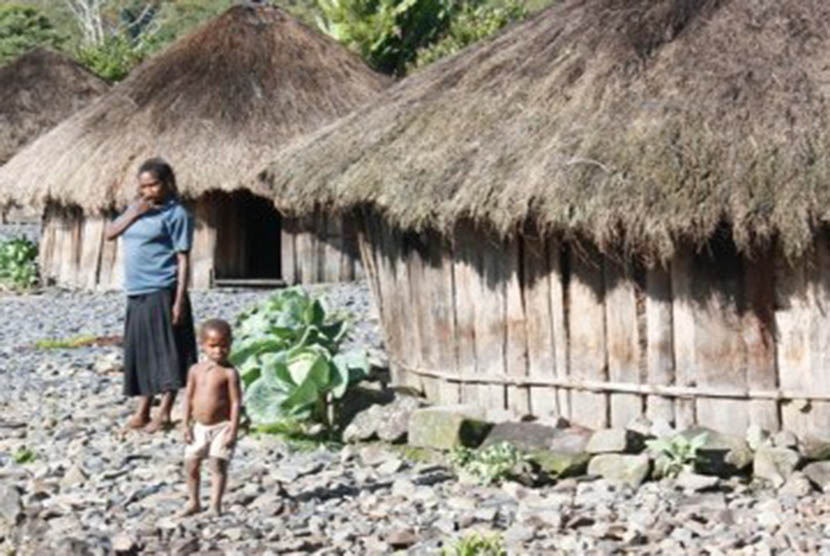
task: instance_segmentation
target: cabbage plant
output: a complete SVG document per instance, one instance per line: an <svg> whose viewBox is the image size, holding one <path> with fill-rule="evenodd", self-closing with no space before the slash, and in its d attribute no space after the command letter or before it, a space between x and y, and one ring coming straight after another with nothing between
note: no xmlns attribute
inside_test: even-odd
<svg viewBox="0 0 830 556"><path fill-rule="evenodd" d="M239 317L235 334L236 338L230 360L239 370L245 389L245 402L247 413L255 424L268 425L288 420L312 420L333 426L332 408L334 403L344 396L349 386L363 379L368 373L368 363L365 351L357 350L347 353L340 353L340 344L348 331L345 319L335 319L328 315L321 300L313 298L300 287L284 289Z"/></svg>

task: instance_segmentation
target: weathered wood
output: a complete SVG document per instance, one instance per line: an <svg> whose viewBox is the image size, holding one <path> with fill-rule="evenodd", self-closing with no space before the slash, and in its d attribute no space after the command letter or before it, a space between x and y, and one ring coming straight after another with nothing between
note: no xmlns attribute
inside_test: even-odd
<svg viewBox="0 0 830 556"><path fill-rule="evenodd" d="M436 345L439 340L436 335L430 302L429 289L433 286L427 282L426 268L429 263L425 259L426 246L421 236L407 232L403 237L403 266L405 266L405 281L400 285L406 297L406 306L404 310L410 323L406 341L402 346L402 357L408 365L418 368L437 369ZM428 398L438 400L441 384L436 378L413 375L410 378L410 385L420 386ZM416 377L420 379L420 383L412 383Z"/></svg>
<svg viewBox="0 0 830 556"><path fill-rule="evenodd" d="M675 384L682 386L692 386L697 382L695 356L695 317L693 285L694 267L694 260L693 253L688 249L680 248L677 252L672 262L671 269L673 340L675 363ZM691 399L677 399L675 403L675 425L680 429L688 427L695 423L695 402Z"/></svg>
<svg viewBox="0 0 830 556"><path fill-rule="evenodd" d="M209 289L212 285L212 279L214 272L214 263L216 256L216 244L217 240L216 225L216 203L211 201L210 197L202 197L193 208L195 225L193 244L191 251L190 272L191 287L195 289Z"/></svg>
<svg viewBox="0 0 830 556"><path fill-rule="evenodd" d="M339 217L341 234L338 249L339 267L337 281L351 281L356 279L355 268L360 266L361 255L357 246L356 226L353 218L346 216Z"/></svg>
<svg viewBox="0 0 830 556"><path fill-rule="evenodd" d="M746 305L742 319L743 340L746 347L747 359L747 384L750 389L756 390L777 388L777 375L775 341L775 292L773 274L774 262L771 253L767 252L745 262L744 286ZM777 403L772 400L751 400L748 406L750 424L755 424L766 430L778 430L780 426Z"/></svg>
<svg viewBox="0 0 830 556"><path fill-rule="evenodd" d="M550 302L553 338L553 352L555 367L555 375L562 380L568 377L570 360L567 327L566 279L562 265L563 253L562 244L557 240L550 239L547 243L548 261L550 288ZM570 391L566 389L556 389L557 407L560 415L567 418L571 418L571 408Z"/></svg>
<svg viewBox="0 0 830 556"><path fill-rule="evenodd" d="M572 251L570 256L571 276L568 286L568 325L570 354L569 375L578 379L600 380L607 379L606 340L604 305L603 260L594 250L589 248L578 255ZM592 428L602 428L608 426L608 395L574 390L570 395L572 422Z"/></svg>
<svg viewBox="0 0 830 556"><path fill-rule="evenodd" d="M325 234L321 241L322 246L321 253L321 263L324 282L338 282L344 280L341 274L342 260L342 227L340 217L331 215L322 215L321 224L325 226L324 230Z"/></svg>
<svg viewBox="0 0 830 556"><path fill-rule="evenodd" d="M746 389L746 347L743 339L741 318L743 273L741 262L731 245L715 244L713 256L684 254L685 262L676 265L677 269L684 267L684 279L675 279L679 273L673 273L672 280L676 303L679 298L691 314L686 317L691 319L691 335L675 336L675 349L678 354L682 347L689 358L685 380L699 385L739 391ZM744 434L749 423L748 404L738 401L700 397L695 402L695 419L697 423L729 433ZM677 368L679 374L682 364L678 357ZM681 346L680 342L687 342L688 346Z"/></svg>
<svg viewBox="0 0 830 556"><path fill-rule="evenodd" d="M283 217L281 224L281 254L281 274L283 279L287 285L293 285L299 283L299 278L298 263L296 253L296 231L297 223L295 219Z"/></svg>
<svg viewBox="0 0 830 556"><path fill-rule="evenodd" d="M503 262L500 266L500 281L504 282L505 314L505 370L507 375L524 377L528 375L527 350L527 333L522 280L520 276L523 267L521 243L520 237L506 241L504 248ZM522 386L509 386L506 390L506 398L507 407L520 415L530 414L530 403L529 388Z"/></svg>
<svg viewBox="0 0 830 556"><path fill-rule="evenodd" d="M523 238L524 292L525 320L527 336L528 375L532 377L555 377L555 353L564 346L555 345L551 310L550 287L551 273L548 262L547 244L543 239L527 236ZM543 387L529 387L530 413L539 416L547 416L559 413L555 389Z"/></svg>
<svg viewBox="0 0 830 556"><path fill-rule="evenodd" d="M82 228L82 232L80 236L80 249L79 276L78 285L83 288L91 289L97 287L101 256L104 240L105 222L100 216L87 216L83 221Z"/></svg>
<svg viewBox="0 0 830 556"><path fill-rule="evenodd" d="M604 299L607 343L608 375L610 381L640 383L640 342L638 334L637 290L632 267L606 258L604 266L605 294ZM629 394L610 394L610 425L616 427L624 427L633 419L641 415L643 411L643 401L640 396Z"/></svg>
<svg viewBox="0 0 830 556"><path fill-rule="evenodd" d="M673 327L672 314L672 296L671 277L667 270L660 268L653 268L646 271L646 301L647 355L647 380L648 384L669 385L674 382ZM647 397L646 415L651 419L663 418L670 423L674 422L674 403L671 399L653 395Z"/></svg>
<svg viewBox="0 0 830 556"><path fill-rule="evenodd" d="M433 354L435 367L450 373L457 372L455 351L456 337L454 307L454 287L451 261L452 253L451 247L441 235L430 231L427 235L425 266L423 275L424 281L420 291L428 294L428 312L433 316L432 338L435 343ZM461 402L460 388L458 384L438 381L438 400L443 403L453 404Z"/></svg>
<svg viewBox="0 0 830 556"><path fill-rule="evenodd" d="M469 239L473 237L472 229L469 225L462 223L457 226L453 239L453 250L454 256L451 262L455 287L454 297L456 356L458 372L478 373L477 351L476 346L477 342L475 324L476 306L481 283L476 273L477 261L479 254ZM487 403L487 387L474 384L462 384L460 388L461 402L467 404Z"/></svg>

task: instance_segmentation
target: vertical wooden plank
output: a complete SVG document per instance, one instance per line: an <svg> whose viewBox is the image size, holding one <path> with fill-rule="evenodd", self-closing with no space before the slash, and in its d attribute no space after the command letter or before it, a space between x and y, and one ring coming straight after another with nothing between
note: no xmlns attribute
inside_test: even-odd
<svg viewBox="0 0 830 556"><path fill-rule="evenodd" d="M406 337L406 341L403 349L408 353L407 361L416 369L434 370L438 367L435 355L436 340L433 328L433 317L429 301L429 288L425 257L426 248L419 236L413 233L403 233L398 236L402 242L406 273L399 291L404 300L403 313L409 316L410 325ZM436 378L420 376L420 380L414 384L422 385L425 394L429 400L437 400L440 383Z"/></svg>
<svg viewBox="0 0 830 556"><path fill-rule="evenodd" d="M305 284L316 283L318 280L317 272L318 264L317 259L318 259L315 239L313 234L310 230L314 228L314 216L299 219L299 224L296 238L298 269L299 267L299 282Z"/></svg>
<svg viewBox="0 0 830 556"><path fill-rule="evenodd" d="M687 296L691 299L690 307L693 314L693 344L691 369L694 383L700 387L727 392L743 393L747 388L746 371L746 349L742 332L741 314L743 305L743 272L742 263L732 243L724 240L711 244L712 254L694 256L686 268L690 278L687 291L675 287L675 295ZM695 417L697 423L724 432L743 435L749 423L749 405L745 399L713 398L698 396L695 402Z"/></svg>
<svg viewBox="0 0 830 556"><path fill-rule="evenodd" d="M456 329L455 333L456 343L457 372L462 375L473 375L479 372L477 356L476 317L476 308L479 298L481 282L475 269L480 265L478 261L480 255L472 239L472 227L464 222L455 227L453 251L453 277L455 285L454 305ZM488 399L488 390L486 386L468 383L463 383L460 390L461 402L467 404L486 404Z"/></svg>
<svg viewBox="0 0 830 556"><path fill-rule="evenodd" d="M608 372L609 380L613 382L638 384L640 380L640 343L638 334L637 289L631 265L606 258L604 262L604 298L607 342ZM624 427L633 419L641 415L643 410L643 399L637 394L612 393L610 397L610 424L614 427Z"/></svg>
<svg viewBox="0 0 830 556"><path fill-rule="evenodd" d="M746 306L742 320L743 338L747 352L747 382L750 389L771 391L777 388L777 379L775 339L775 301L774 262L771 251L765 251L756 258L745 262L746 267L744 279ZM767 430L778 430L780 425L776 400L749 400L749 421Z"/></svg>
<svg viewBox="0 0 830 556"><path fill-rule="evenodd" d="M570 263L572 272L568 287L568 311L570 358L570 376L577 381L582 380L607 381L606 341L604 305L603 262L601 257L593 248L589 248L579 255L571 252ZM576 390L571 393L571 408L572 420L578 424L597 429L608 426L608 395L601 393Z"/></svg>
<svg viewBox="0 0 830 556"><path fill-rule="evenodd" d="M550 299L551 317L553 329L554 362L555 374L560 380L567 380L570 372L569 367L570 363L566 297L567 285L570 278L562 264L564 255L566 251L560 241L550 238L547 243L550 290ZM570 419L572 415L571 406L571 391L566 388L557 388L556 393L558 410L561 416Z"/></svg>
<svg viewBox="0 0 830 556"><path fill-rule="evenodd" d="M296 239L296 219L283 216L281 220L281 239L280 243L281 249L281 276L285 283L290 286L299 282L297 266L296 249L295 241Z"/></svg>
<svg viewBox="0 0 830 556"><path fill-rule="evenodd" d="M342 253L342 230L340 217L335 215L328 215L324 214L322 220L325 227L325 234L322 240L322 253L323 281L328 282L337 282L341 281Z"/></svg>
<svg viewBox="0 0 830 556"><path fill-rule="evenodd" d="M79 285L84 288L91 289L96 287L98 279L98 275L100 264L101 251L103 247L104 237L104 220L99 216L92 214L83 219L81 238L81 249L79 265Z"/></svg>
<svg viewBox="0 0 830 556"><path fill-rule="evenodd" d="M672 309L673 297L670 271L657 267L646 271L646 300L647 358L646 371L648 384L659 385L671 385L675 380ZM670 423L675 423L674 401L670 398L653 395L647 397L646 415L651 419L661 418Z"/></svg>
<svg viewBox="0 0 830 556"><path fill-rule="evenodd" d="M422 336L421 341L432 343L430 368L453 374L457 373L455 349L455 322L453 304L452 254L449 242L441 235L435 232L428 232L424 234L426 241L424 253L423 282L420 291L422 297L417 309L426 311L431 317L429 336ZM460 402L460 385L456 382L440 380L437 384L436 400L441 403L455 404Z"/></svg>
<svg viewBox="0 0 830 556"><path fill-rule="evenodd" d="M783 256L778 256L775 261L774 282L776 303L775 324L778 340L776 355L778 370L778 378L781 389L791 392L811 392L811 372L810 349L811 308L815 305L811 297L813 293L808 286L808 260L806 256L794 261L791 266ZM803 400L784 401L781 408L782 428L803 436L809 427L809 405Z"/></svg>
<svg viewBox="0 0 830 556"><path fill-rule="evenodd" d="M680 247L677 252L671 266L673 341L675 360L675 383L679 386L694 386L696 382L695 351L695 314L693 296L694 256L690 249ZM695 403L693 398L675 398L675 424L680 430L695 424Z"/></svg>
<svg viewBox="0 0 830 556"><path fill-rule="evenodd" d="M41 275L47 282L55 277L55 252L56 230L56 220L54 214L54 207L51 205L46 208L42 233L39 249L39 260L38 262Z"/></svg>
<svg viewBox="0 0 830 556"><path fill-rule="evenodd" d="M523 268L521 242L521 238L517 237L507 241L504 250L504 261L501 267L501 279L504 283L506 340L505 345L505 372L508 376L527 377L528 372L527 361L527 334L524 302L522 289L521 270ZM529 388L525 386L508 386L506 390L507 407L520 415L530 414L530 405Z"/></svg>
<svg viewBox="0 0 830 556"><path fill-rule="evenodd" d="M479 232L469 236L468 240L474 243L481 254L475 273L480 285L478 289L479 296L475 310L476 357L478 365L478 372L483 375L497 377L505 374L506 352L506 285L502 268L505 260L505 244L494 238L484 236ZM506 389L503 383L492 382L485 386L487 407L503 410L506 406Z"/></svg>
<svg viewBox="0 0 830 556"><path fill-rule="evenodd" d="M528 366L528 375L532 378L552 379L555 375L555 351L562 346L556 346L554 339L550 289L551 274L548 262L547 244L542 238L524 236L523 240L524 290L524 301L526 320ZM531 414L541 417L559 414L555 387L531 386L529 390Z"/></svg>
<svg viewBox="0 0 830 556"><path fill-rule="evenodd" d="M809 383L801 386L818 395L830 395L830 238L823 232L815 235L815 263L810 266L809 287L812 293L810 297L814 304L811 308L810 337L809 343L811 364L811 375ZM803 429L802 438L815 438L823 440L830 440L830 431L827 425L830 421L830 401L812 401L809 405L809 418Z"/></svg>
<svg viewBox="0 0 830 556"><path fill-rule="evenodd" d="M193 244L191 252L191 287L195 289L207 289L212 286L211 280L214 270L214 263L216 255L216 226L215 211L216 201L210 196L202 196L196 203L194 207L194 216L195 226Z"/></svg>

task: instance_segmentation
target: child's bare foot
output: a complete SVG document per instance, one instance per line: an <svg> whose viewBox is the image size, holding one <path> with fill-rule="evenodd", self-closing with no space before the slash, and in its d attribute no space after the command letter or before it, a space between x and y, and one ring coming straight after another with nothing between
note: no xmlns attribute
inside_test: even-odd
<svg viewBox="0 0 830 556"><path fill-rule="evenodd" d="M160 430L167 429L171 426L171 422L168 417L168 419L159 418L155 418L150 421L146 426L144 430L149 433L154 433Z"/></svg>
<svg viewBox="0 0 830 556"><path fill-rule="evenodd" d="M150 421L147 416L140 414L134 414L127 420L126 427L130 429L141 429L145 427Z"/></svg>
<svg viewBox="0 0 830 556"><path fill-rule="evenodd" d="M187 517L195 514L200 512L202 507L197 503L189 503L186 507L177 514L177 517Z"/></svg>
<svg viewBox="0 0 830 556"><path fill-rule="evenodd" d="M209 511L209 515L210 515L214 517L218 517L222 515L222 512L221 507L212 505Z"/></svg>

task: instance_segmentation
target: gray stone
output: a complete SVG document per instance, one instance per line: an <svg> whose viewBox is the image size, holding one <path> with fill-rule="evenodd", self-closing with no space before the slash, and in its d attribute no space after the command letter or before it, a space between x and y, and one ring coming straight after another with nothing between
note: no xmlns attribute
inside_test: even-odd
<svg viewBox="0 0 830 556"><path fill-rule="evenodd" d="M8 526L14 526L23 516L23 507L20 492L14 485L6 484L0 484L0 519Z"/></svg>
<svg viewBox="0 0 830 556"><path fill-rule="evenodd" d="M812 461L817 461L830 460L830 440L813 436L809 436L804 439L801 448L801 452L806 459Z"/></svg>
<svg viewBox="0 0 830 556"><path fill-rule="evenodd" d="M113 552L117 555L127 555L132 554L138 549L138 545L134 538L130 535L125 533L121 533L111 538L111 544Z"/></svg>
<svg viewBox="0 0 830 556"><path fill-rule="evenodd" d="M643 436L633 431L624 429L614 428L612 429L605 429L596 431L591 437L586 447L585 451L590 454L615 453L635 453L641 451L644 445L644 440Z"/></svg>
<svg viewBox="0 0 830 556"><path fill-rule="evenodd" d="M650 471L650 461L648 456L644 454L636 455L612 454L601 454L593 457L588 465L588 474L600 476L612 483L626 484L636 488L647 478Z"/></svg>
<svg viewBox="0 0 830 556"><path fill-rule="evenodd" d="M820 461L811 463L804 467L803 472L818 489L825 493L830 492L830 461Z"/></svg>
<svg viewBox="0 0 830 556"><path fill-rule="evenodd" d="M779 490L779 494L783 496L789 495L799 498L806 496L812 493L813 489L811 482L802 472L796 471L791 474Z"/></svg>
<svg viewBox="0 0 830 556"><path fill-rule="evenodd" d="M796 451L786 448L780 448L760 447L755 454L753 462L753 475L757 478L771 482L774 487L778 488L782 486L790 475L794 472L800 461L800 456Z"/></svg>
<svg viewBox="0 0 830 556"><path fill-rule="evenodd" d="M666 419L659 417L653 420L650 431L652 436L659 438L670 437L675 435L676 431Z"/></svg>
<svg viewBox="0 0 830 556"><path fill-rule="evenodd" d="M397 458L391 458L386 461L377 467L378 472L383 475L390 475L398 472L404 467L404 463L401 459Z"/></svg>
<svg viewBox="0 0 830 556"><path fill-rule="evenodd" d="M774 434L772 438L772 442L775 447L782 448L788 448L795 449L798 444L798 440L795 434L785 429Z"/></svg>
<svg viewBox="0 0 830 556"><path fill-rule="evenodd" d="M684 490L696 492L713 488L717 486L719 482L719 478L715 476L697 474L689 471L682 471L676 479L676 485Z"/></svg>
<svg viewBox="0 0 830 556"><path fill-rule="evenodd" d="M691 440L702 434L706 434L704 444L698 451L698 461L696 465L698 470L704 473L724 476L742 471L750 466L753 460L753 454L745 440L737 436L721 433L705 427L696 426L685 430L681 433L686 439Z"/></svg>
<svg viewBox="0 0 830 556"><path fill-rule="evenodd" d="M652 431L653 422L649 418L643 415L640 415L630 420L626 426L626 430L632 431L640 435L645 438L653 436Z"/></svg>
<svg viewBox="0 0 830 556"><path fill-rule="evenodd" d="M769 439L769 432L763 429L758 424L752 424L747 428L746 439L749 448L756 451Z"/></svg>
<svg viewBox="0 0 830 556"><path fill-rule="evenodd" d="M397 395L388 403L379 403L371 406L367 409L359 412L344 430L342 435L344 442L353 443L378 438L387 442L398 442L406 439L409 419L412 412L421 406L421 401L414 397L405 395Z"/></svg>
<svg viewBox="0 0 830 556"><path fill-rule="evenodd" d="M483 442L482 447L500 444L506 442L525 452L536 450L548 449L557 435L561 434L561 429L531 422L502 422L494 425Z"/></svg>
<svg viewBox="0 0 830 556"><path fill-rule="evenodd" d="M396 549L404 549L416 543L418 539L414 531L409 528L403 528L401 529L396 529L389 533L384 539L387 544Z"/></svg>
<svg viewBox="0 0 830 556"><path fill-rule="evenodd" d="M448 450L458 446L464 446L475 447L480 445L490 430L491 425L483 421L485 412L483 408L467 405L453 405L449 406L439 406L417 409L411 413L409 424L409 443L413 446Z"/></svg>

